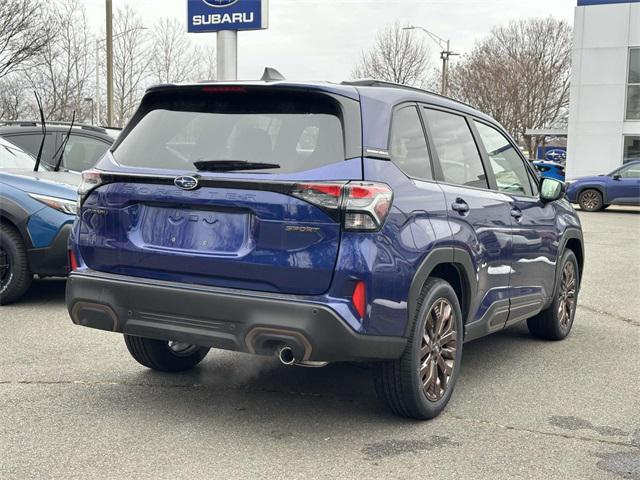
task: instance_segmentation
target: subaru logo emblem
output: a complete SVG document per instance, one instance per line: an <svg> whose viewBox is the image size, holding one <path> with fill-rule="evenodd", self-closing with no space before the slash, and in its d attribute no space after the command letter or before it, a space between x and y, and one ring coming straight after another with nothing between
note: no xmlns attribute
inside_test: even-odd
<svg viewBox="0 0 640 480"><path fill-rule="evenodd" d="M203 0L204 3L209 6L214 7L227 7L232 5L238 2L240 0Z"/></svg>
<svg viewBox="0 0 640 480"><path fill-rule="evenodd" d="M174 179L174 184L179 188L186 190L193 190L198 187L198 179L194 177L190 176L181 176Z"/></svg>
<svg viewBox="0 0 640 480"><path fill-rule="evenodd" d="M556 162L558 161L562 161L566 160L566 151L563 149L549 149L545 154L545 159Z"/></svg>

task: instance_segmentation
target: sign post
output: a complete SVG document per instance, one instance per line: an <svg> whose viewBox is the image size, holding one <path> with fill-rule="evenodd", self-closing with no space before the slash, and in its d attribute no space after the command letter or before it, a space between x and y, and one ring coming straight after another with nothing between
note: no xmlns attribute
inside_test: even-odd
<svg viewBox="0 0 640 480"><path fill-rule="evenodd" d="M188 33L217 32L217 75L219 80L237 80L237 31L242 30L256 30L268 28L268 0L187 0L188 22Z"/></svg>

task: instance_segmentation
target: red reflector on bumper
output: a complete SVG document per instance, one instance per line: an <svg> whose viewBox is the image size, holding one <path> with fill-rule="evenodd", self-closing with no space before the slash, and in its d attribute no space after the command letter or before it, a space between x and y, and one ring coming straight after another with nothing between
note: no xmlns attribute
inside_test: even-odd
<svg viewBox="0 0 640 480"><path fill-rule="evenodd" d="M361 319L364 318L366 307L366 290L364 281L359 281L356 285L352 295L352 303L354 307L358 313Z"/></svg>

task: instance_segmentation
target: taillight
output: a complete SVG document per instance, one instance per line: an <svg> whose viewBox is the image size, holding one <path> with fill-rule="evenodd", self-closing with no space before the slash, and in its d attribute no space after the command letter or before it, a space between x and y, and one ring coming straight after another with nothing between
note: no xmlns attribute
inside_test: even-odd
<svg viewBox="0 0 640 480"><path fill-rule="evenodd" d="M343 184L333 183L301 183L295 185L291 192L292 195L302 199L314 205L328 209L337 210L340 206L341 201Z"/></svg>
<svg viewBox="0 0 640 480"><path fill-rule="evenodd" d="M344 230L363 231L373 231L377 230L381 227L389 212L391 206L393 195L391 188L386 184L367 182L351 182L345 186L344 204L343 208L345 211L343 224Z"/></svg>
<svg viewBox="0 0 640 480"><path fill-rule="evenodd" d="M366 289L364 281L359 281L356 285L353 292L352 297L352 303L358 314L361 320L364 318L366 309Z"/></svg>
<svg viewBox="0 0 640 480"><path fill-rule="evenodd" d="M292 195L331 212L343 212L342 219L343 229L349 231L376 231L380 229L390 211L393 195L391 188L387 184L372 182L362 182L338 183L325 182L321 183L297 183L291 191Z"/></svg>
<svg viewBox="0 0 640 480"><path fill-rule="evenodd" d="M78 189L78 212L88 193L103 183L102 174L99 170L93 169L82 172L82 181Z"/></svg>

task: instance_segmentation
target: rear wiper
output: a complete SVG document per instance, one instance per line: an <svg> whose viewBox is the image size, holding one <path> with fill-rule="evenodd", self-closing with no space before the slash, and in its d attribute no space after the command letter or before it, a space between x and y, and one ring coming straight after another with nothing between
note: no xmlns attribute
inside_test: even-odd
<svg viewBox="0 0 640 480"><path fill-rule="evenodd" d="M198 171L223 172L242 170L255 170L280 168L280 164L253 162L234 160L208 160L204 161L198 161L193 163Z"/></svg>

